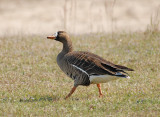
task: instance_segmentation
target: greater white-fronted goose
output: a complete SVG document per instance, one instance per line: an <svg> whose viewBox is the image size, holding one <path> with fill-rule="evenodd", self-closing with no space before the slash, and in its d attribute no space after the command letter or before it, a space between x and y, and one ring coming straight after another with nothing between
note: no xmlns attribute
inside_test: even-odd
<svg viewBox="0 0 160 117"><path fill-rule="evenodd" d="M51 39L61 42L63 44L63 48L61 52L58 54L57 58L57 62L61 70L68 76L74 80L74 85L70 92L65 98L66 99L71 96L76 89L78 85L88 86L91 84L97 84L97 86L99 90L99 96L102 96L101 87L100 88L100 83L105 83L110 81L115 80L119 78L129 78L128 74L124 71L133 71L133 69L128 68L124 66L114 64L100 57L99 56L89 52L79 51L73 51L72 43L68 35L65 31L57 31L53 36L49 36L46 38Z"/></svg>

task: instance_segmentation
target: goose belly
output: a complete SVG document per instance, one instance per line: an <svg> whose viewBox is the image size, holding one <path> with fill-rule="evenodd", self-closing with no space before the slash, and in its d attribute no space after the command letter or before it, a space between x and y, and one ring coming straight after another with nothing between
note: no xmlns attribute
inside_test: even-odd
<svg viewBox="0 0 160 117"><path fill-rule="evenodd" d="M108 75L98 75L100 76L96 75L94 76L90 76L90 83L92 84L105 83L110 81L119 79L119 77Z"/></svg>

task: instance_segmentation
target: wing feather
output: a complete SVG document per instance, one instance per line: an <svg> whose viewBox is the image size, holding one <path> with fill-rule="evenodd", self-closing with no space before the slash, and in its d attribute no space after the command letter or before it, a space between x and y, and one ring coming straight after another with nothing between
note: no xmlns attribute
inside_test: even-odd
<svg viewBox="0 0 160 117"><path fill-rule="evenodd" d="M108 61L107 61L100 57L92 53L88 52L84 52L78 51L80 52L72 52L65 55L65 57L69 63L74 65L80 68L81 69L82 69L90 75L96 74L97 75L103 75L107 74L112 75L116 75L118 71L119 72L126 73L127 75L127 73L123 71L126 70L130 71L133 70L124 66L116 65Z"/></svg>

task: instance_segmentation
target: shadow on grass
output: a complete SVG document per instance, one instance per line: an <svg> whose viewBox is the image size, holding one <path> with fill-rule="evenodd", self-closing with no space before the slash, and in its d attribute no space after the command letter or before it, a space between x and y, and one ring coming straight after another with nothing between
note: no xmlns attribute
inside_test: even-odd
<svg viewBox="0 0 160 117"><path fill-rule="evenodd" d="M54 101L58 101L59 99L59 97L53 96L38 96L37 95L27 98L23 98L22 100L22 98L18 101L23 102L32 102L45 101L53 102Z"/></svg>

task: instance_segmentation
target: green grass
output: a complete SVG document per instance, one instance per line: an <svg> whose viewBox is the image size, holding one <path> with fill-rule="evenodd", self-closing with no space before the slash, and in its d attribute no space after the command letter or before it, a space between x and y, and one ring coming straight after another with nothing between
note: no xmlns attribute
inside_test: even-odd
<svg viewBox="0 0 160 117"><path fill-rule="evenodd" d="M89 117L96 116L118 116L122 117L127 116L146 116L150 117L152 116L156 117L160 115L160 32L152 33L147 32L145 33L132 33L128 34L124 33L111 35L109 34L93 34L87 35L71 36L75 50L90 51L114 63L124 65L134 69L135 71L129 73L132 79L121 79L107 83L102 84L102 90L104 95L103 99L98 97L98 90L95 84L88 87L79 86L76 91L68 100L64 100L64 98L69 92L74 82L64 74L61 71L57 65L56 60L57 54L61 51L62 45L56 41L48 40L44 37L40 36L31 36L23 35L4 37L0 37L0 116L85 116Z"/></svg>

